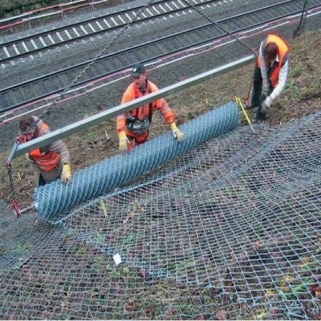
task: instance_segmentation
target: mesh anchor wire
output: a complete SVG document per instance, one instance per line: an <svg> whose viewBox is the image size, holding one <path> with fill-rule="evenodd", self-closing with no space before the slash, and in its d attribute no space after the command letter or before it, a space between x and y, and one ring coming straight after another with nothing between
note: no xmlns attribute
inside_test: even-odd
<svg viewBox="0 0 321 321"><path fill-rule="evenodd" d="M14 155L16 151L18 144L18 140L17 140L14 145L10 152L10 153L6 161L5 165L7 169L8 177L10 186L12 203L12 207L15 213L16 217L16 219L20 218L21 214L19 206L19 202L18 200L16 191L13 177L12 170L11 162Z"/></svg>

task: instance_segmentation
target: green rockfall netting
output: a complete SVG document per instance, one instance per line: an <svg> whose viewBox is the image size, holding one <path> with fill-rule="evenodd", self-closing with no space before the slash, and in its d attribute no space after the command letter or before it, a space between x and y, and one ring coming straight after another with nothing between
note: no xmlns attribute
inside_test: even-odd
<svg viewBox="0 0 321 321"><path fill-rule="evenodd" d="M1 300L0 317L7 319L248 319L282 319L305 320L320 319L321 311L321 249L321 214L321 185L320 181L321 163L321 113L274 129L262 124L254 125L255 133L248 127L240 127L232 132L206 142L178 160L149 173L124 187L56 218L54 225L38 220L36 214L26 215L17 221L12 221L12 214L5 204L1 204L0 292ZM114 254L119 255L122 262L116 266Z"/></svg>

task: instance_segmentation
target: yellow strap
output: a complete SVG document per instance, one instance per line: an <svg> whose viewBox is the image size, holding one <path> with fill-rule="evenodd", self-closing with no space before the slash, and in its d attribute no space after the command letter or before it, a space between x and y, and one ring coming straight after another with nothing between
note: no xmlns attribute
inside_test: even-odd
<svg viewBox="0 0 321 321"><path fill-rule="evenodd" d="M245 108L244 107L243 103L241 99L239 97L235 96L235 100L238 106L240 106L245 116L245 117L253 132L255 132L255 131L251 123L250 118L249 118Z"/></svg>
<svg viewBox="0 0 321 321"><path fill-rule="evenodd" d="M170 125L171 129L172 130L176 130L177 128L177 126L175 122L174 122Z"/></svg>

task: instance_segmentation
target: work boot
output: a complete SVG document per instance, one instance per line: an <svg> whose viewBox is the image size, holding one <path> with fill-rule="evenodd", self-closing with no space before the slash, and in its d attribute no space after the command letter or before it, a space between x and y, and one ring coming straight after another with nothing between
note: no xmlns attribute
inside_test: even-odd
<svg viewBox="0 0 321 321"><path fill-rule="evenodd" d="M262 113L260 109L259 107L255 116L252 120L252 122L256 123L257 122L266 120L268 117L267 113Z"/></svg>
<svg viewBox="0 0 321 321"><path fill-rule="evenodd" d="M245 104L246 110L250 110L258 107L259 106L255 105L249 104L251 105L246 105Z"/></svg>

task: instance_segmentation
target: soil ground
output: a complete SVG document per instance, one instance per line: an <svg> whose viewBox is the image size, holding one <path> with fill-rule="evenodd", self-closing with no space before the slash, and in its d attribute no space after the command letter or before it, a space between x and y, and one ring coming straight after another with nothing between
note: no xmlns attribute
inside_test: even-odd
<svg viewBox="0 0 321 321"><path fill-rule="evenodd" d="M38 229L26 229L24 224L18 224L12 242L15 246L15 251L24 251L22 239L35 244L35 253L42 253L44 249L56 249L50 253L50 258L40 255L35 255L24 264L21 269L12 269L2 280L6 303L2 310L7 319L37 318L50 319L72 319L71 313L77 313L77 318L94 319L83 306L95 307L94 315L112 315L112 319L121 319L127 316L133 319L174 319L179 313L181 318L193 314L197 320L212 319L215 310L215 319L243 319L249 315L258 317L263 314L259 305L251 311L246 304L240 304L231 293L220 293L221 289L211 288L188 287L162 279L158 280L150 278L144 269L139 270L135 267L128 266L115 270L107 270L108 262L106 256L71 234L62 234L59 229L49 230L49 226L39 225ZM284 92L271 108L269 119L264 122L274 126L280 126L314 112L320 109L321 83L319 62L320 58L320 32L313 32L290 41L291 49L290 75ZM253 64L243 68L169 97L170 102L175 108L179 124L186 122L209 110L213 104L226 102L234 99L235 95L246 96L252 76ZM280 278L279 287L289 284L289 293L285 293L285 305L294 302L292 288L302 286L296 278L288 280L289 275L299 275L300 261L296 258L301 248L295 243L296 251L290 253L287 247L290 243L284 234L275 248L272 241L268 250L262 246L260 242L255 242L255 249L227 271L223 285L230 289L234 287L234 279L243 283L234 290L244 294L248 284L243 282L242 273L255 277L263 284L272 284L271 280L267 278L278 267L273 265L277 261L270 255L282 249L287 254L286 261L280 263L297 262L297 270L293 271L294 263L291 267L282 266L284 277ZM115 130L115 119L65 139L72 157L72 170L76 171L100 160L118 153L118 142ZM23 156L13 160L12 167L17 194L22 206L30 205L34 182L34 174ZM1 186L0 198L9 203L11 195L6 168L2 167L0 173ZM88 213L89 226L97 227L100 222L97 216ZM168 130L168 126L153 126L151 137ZM313 243L313 252L318 249L318 232L314 239L306 238L306 242ZM176 311L175 307L165 308L168 302L174 302L173 297L178 302L182 312ZM291 230L301 223L301 231L307 231L306 220L297 220ZM249 262L269 260L267 267L249 265ZM306 261L311 273L320 275L319 268ZM204 231L203 221L199 220L193 227L194 231ZM281 313L272 305L270 316L276 320ZM198 317L193 310L201 304L207 308ZM300 303L308 305L310 300L301 294ZM9 151L0 154L1 161L5 162ZM73 217L69 225L77 226L77 218ZM239 307L230 314L225 307ZM148 252L143 246L139 246L138 253ZM136 299L131 301L125 292L130 292ZM108 242L116 235L106 233ZM74 311L68 307L80 307L80 302L82 308ZM320 319L315 312L310 319ZM142 229L143 218L136 227ZM32 236L29 240L27 230L32 230ZM250 300L259 291L252 291ZM54 245L51 247L43 246L47 242ZM213 265L212 270L214 276L217 267ZM185 225L179 217L179 222L170 222ZM105 302L110 302L110 307L103 306ZM192 217L186 216L186 221L192 221ZM28 302L29 292L32 292L32 297ZM269 287L264 294L271 294ZM25 224L30 216L25 215ZM276 211L276 225L279 218ZM209 98L204 99L205 92ZM123 229L124 236L128 230ZM227 250L230 254L231 244ZM78 276L80 281L74 282ZM254 111L248 116L253 117ZM175 263L172 268L178 268Z"/></svg>
<svg viewBox="0 0 321 321"><path fill-rule="evenodd" d="M321 54L319 49L321 45L320 31L318 32L308 32L289 41L291 47L290 66L290 73L285 90L270 109L269 118L264 121L272 126L280 126L285 123L295 120L319 110L321 106L321 78L320 66ZM233 72L233 75L228 73L212 80L169 97L170 105L176 106L177 123L181 124L209 110L213 101L224 103L234 100L235 94L243 98L248 94L249 86L252 77L253 65L249 65ZM64 140L70 151L73 171L76 171L100 160L118 153L118 141L115 131L115 120L111 120L100 125L74 135ZM12 160L12 170L16 192L22 208L31 204L32 193L35 186L33 169L23 156ZM3 165L0 169L0 198L6 202L11 202L12 196L12 190L8 178L7 168ZM152 130L151 138L168 129L163 126L154 126ZM5 164L9 151L0 154L0 161ZM208 93L211 99L204 99L204 92ZM248 116L253 117L255 111L250 111ZM242 125L248 125L244 120Z"/></svg>

